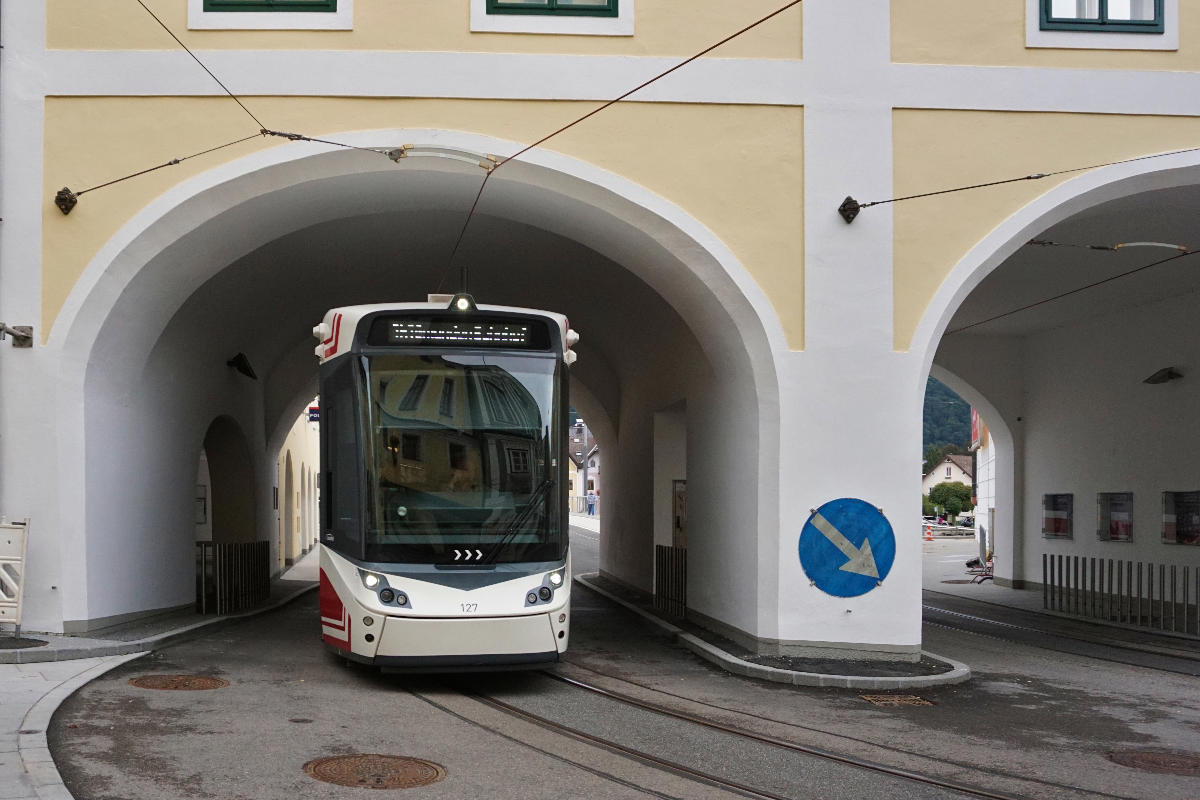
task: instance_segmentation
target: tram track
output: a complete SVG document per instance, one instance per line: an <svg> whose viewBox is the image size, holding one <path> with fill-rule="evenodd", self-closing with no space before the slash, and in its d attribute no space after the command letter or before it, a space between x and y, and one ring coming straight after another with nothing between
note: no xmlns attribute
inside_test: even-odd
<svg viewBox="0 0 1200 800"><path fill-rule="evenodd" d="M1181 649L1127 642L1113 637L1089 636L1061 631L1051 634L1040 628L1012 623L954 610L926 602L922 607L925 614L924 624L1006 642L1013 642L1052 651L1084 656L1097 660L1190 676L1200 676L1200 654Z"/></svg>
<svg viewBox="0 0 1200 800"><path fill-rule="evenodd" d="M1014 800L1031 797L1119 797L1087 791L1074 787L1000 773L994 776L1021 785L1019 793L1008 793L918 772L781 738L647 701L571 677L544 672L539 675L578 692L691 727L692 735L679 734L680 740L701 738L695 727L729 739L728 752L742 752L750 745L801 760L790 765L795 775L808 774L814 761L826 765L815 772L827 774L814 782L828 784L829 769L846 769L835 782L840 786L843 781L882 783L884 788L874 790L880 796L913 797L962 797ZM556 720L553 715L522 706L520 700L497 697L495 692L463 687L458 681L446 684L461 695L508 717L665 772L742 797L794 800L799 797L828 796L820 791L783 792L776 786L754 785L757 781L730 777L614 736L585 730L583 722ZM630 782L609 770L599 772L572 759L562 759L630 787ZM980 773L979 765L938 761L953 769ZM637 789L659 797L674 796L638 784ZM906 757L931 758L926 755L883 747ZM844 739L851 738L806 727L806 731ZM481 727L497 733L496 726L475 721ZM878 749L882 745L855 740ZM438 704L436 700L419 695L424 701ZM768 780L779 780L777 775L764 776ZM462 712L450 712L463 719ZM546 754L548 748L534 748ZM771 719L774 724L791 725ZM553 757L562 758L560 754L549 752ZM758 716L735 712L751 718Z"/></svg>
<svg viewBox="0 0 1200 800"><path fill-rule="evenodd" d="M560 681L574 684L589 691L606 694L619 701L641 706L659 713L718 726L726 725L740 735L780 744L783 748L901 777L910 776L919 783L940 783L948 788L978 797L1009 798L1026 798L1032 796L1026 792L1037 789L1053 792L1054 797L1107 798L1123 800L1124 796L1080 788L1072 785L1046 780L1037 780L972 762L965 762L850 735L699 700L620 677L611 675L577 664L571 664L572 669L587 671L599 677L624 684L678 701L747 720L750 724L762 723L845 743L850 747L867 748L904 759L931 761L954 770L966 771L1021 785L1026 793L1007 794L960 782L945 780L909 769L888 765L872 759L842 753L773 736L762 735L741 726L706 719L700 715L674 709L550 672L542 672L544 676Z"/></svg>

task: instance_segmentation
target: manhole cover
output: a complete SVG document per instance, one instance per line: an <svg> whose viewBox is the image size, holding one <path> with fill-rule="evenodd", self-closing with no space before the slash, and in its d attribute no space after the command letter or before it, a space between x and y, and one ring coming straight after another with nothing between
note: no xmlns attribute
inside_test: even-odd
<svg viewBox="0 0 1200 800"><path fill-rule="evenodd" d="M223 688L229 686L229 682L219 678L210 676L166 675L148 675L130 679L128 683L139 688L161 690L206 690Z"/></svg>
<svg viewBox="0 0 1200 800"><path fill-rule="evenodd" d="M1108 758L1118 764L1136 769L1157 773L1187 776L1200 776L1200 754L1167 751L1135 750L1109 752Z"/></svg>
<svg viewBox="0 0 1200 800"><path fill-rule="evenodd" d="M918 696L912 695L860 695L861 698L879 706L931 706L933 703Z"/></svg>
<svg viewBox="0 0 1200 800"><path fill-rule="evenodd" d="M446 768L432 762L416 758L375 754L355 754L320 758L304 764L304 771L317 780L343 786L382 789L412 788L431 784L446 777Z"/></svg>

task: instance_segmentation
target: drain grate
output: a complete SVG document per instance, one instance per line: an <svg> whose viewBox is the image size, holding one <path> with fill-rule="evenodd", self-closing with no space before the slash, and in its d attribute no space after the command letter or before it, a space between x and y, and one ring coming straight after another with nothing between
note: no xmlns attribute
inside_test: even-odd
<svg viewBox="0 0 1200 800"><path fill-rule="evenodd" d="M946 584L969 584L973 582L972 579L947 579L940 582Z"/></svg>
<svg viewBox="0 0 1200 800"><path fill-rule="evenodd" d="M1108 752L1108 759L1123 766L1156 773L1186 776L1200 776L1200 755L1173 751L1134 750Z"/></svg>
<svg viewBox="0 0 1200 800"><path fill-rule="evenodd" d="M130 679L129 683L137 688L160 690L207 690L224 688L230 685L228 681L211 676L171 675L147 675Z"/></svg>
<svg viewBox="0 0 1200 800"><path fill-rule="evenodd" d="M932 706L933 703L918 696L912 695L902 695L886 694L884 695L860 695L861 698L877 706Z"/></svg>
<svg viewBox="0 0 1200 800"><path fill-rule="evenodd" d="M343 786L378 789L397 789L424 786L442 780L447 773L444 767L432 762L416 758L375 754L354 754L315 759L305 764L303 768L308 775L323 782Z"/></svg>

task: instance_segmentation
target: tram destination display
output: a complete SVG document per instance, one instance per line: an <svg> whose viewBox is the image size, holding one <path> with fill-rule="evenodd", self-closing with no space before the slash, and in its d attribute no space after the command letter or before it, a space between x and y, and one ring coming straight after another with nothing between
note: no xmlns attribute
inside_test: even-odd
<svg viewBox="0 0 1200 800"><path fill-rule="evenodd" d="M447 316L389 316L376 318L372 323L367 343L372 346L405 347L458 347L547 351L551 345L548 327L543 320L528 318L510 318Z"/></svg>

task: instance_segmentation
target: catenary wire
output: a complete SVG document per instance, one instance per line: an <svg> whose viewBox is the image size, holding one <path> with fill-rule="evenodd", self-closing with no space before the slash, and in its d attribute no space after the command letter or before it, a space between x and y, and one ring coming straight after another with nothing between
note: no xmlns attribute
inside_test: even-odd
<svg viewBox="0 0 1200 800"><path fill-rule="evenodd" d="M267 128L226 85L196 56L152 10L148 8L142 0L135 0L176 42L225 92L229 97L233 99L258 126L261 131Z"/></svg>
<svg viewBox="0 0 1200 800"><path fill-rule="evenodd" d="M1018 182L1037 180L1055 176L1154 159L1200 151L1200 146L1140 156L1103 163L1042 173L1036 173L1024 176L917 194L857 204L859 210L874 206L978 189Z"/></svg>
<svg viewBox="0 0 1200 800"><path fill-rule="evenodd" d="M439 292L452 268L467 230L476 211L483 193L492 174L498 169L528 152L667 76L790 9L801 4L804 0L792 0L782 6L649 79L629 90L526 146L511 156L501 159L494 169L489 170L483 179L454 245L447 268L437 286ZM468 267L465 261L460 272L461 292L467 292Z"/></svg>
<svg viewBox="0 0 1200 800"><path fill-rule="evenodd" d="M1185 251L1133 269L1026 305L946 332L947 336L963 332L1066 297L1115 281L1158 266L1184 258L1200 254L1199 251Z"/></svg>
<svg viewBox="0 0 1200 800"><path fill-rule="evenodd" d="M153 167L136 172L132 174L87 188L74 193L76 197L92 191L100 189L170 166L177 165L187 160L201 156L257 138L264 134L253 134L203 151L186 156L175 158Z"/></svg>

